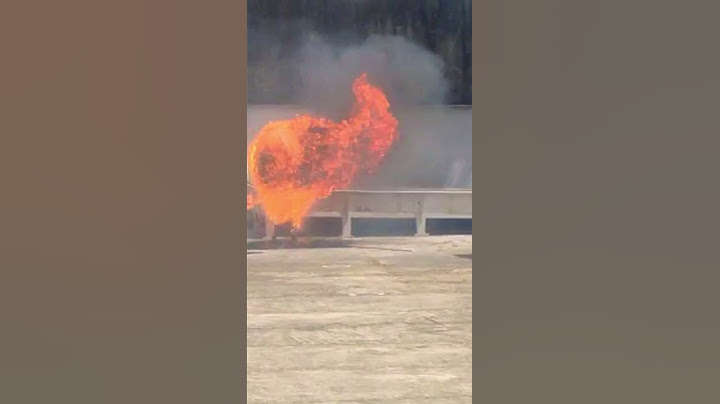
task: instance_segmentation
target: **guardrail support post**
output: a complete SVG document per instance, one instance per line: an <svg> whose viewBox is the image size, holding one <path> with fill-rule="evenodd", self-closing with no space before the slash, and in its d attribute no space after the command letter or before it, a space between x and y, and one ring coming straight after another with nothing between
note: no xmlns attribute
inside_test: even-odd
<svg viewBox="0 0 720 404"><path fill-rule="evenodd" d="M351 195L346 193L342 201L343 205L341 213L342 227L342 238L351 238L352 236L351 226L352 220L350 213L350 201Z"/></svg>
<svg viewBox="0 0 720 404"><path fill-rule="evenodd" d="M275 238L275 226L271 221L266 218L265 221L265 234L264 239L266 240L270 240Z"/></svg>
<svg viewBox="0 0 720 404"><path fill-rule="evenodd" d="M427 218L424 209L425 195L420 195L417 203L416 218L416 236L427 236L428 234L426 231L426 220Z"/></svg>

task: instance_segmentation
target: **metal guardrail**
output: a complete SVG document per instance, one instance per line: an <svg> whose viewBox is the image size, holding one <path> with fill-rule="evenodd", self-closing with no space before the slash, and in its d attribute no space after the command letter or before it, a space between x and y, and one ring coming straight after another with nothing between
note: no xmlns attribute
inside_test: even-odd
<svg viewBox="0 0 720 404"><path fill-rule="evenodd" d="M416 236L426 236L426 219L472 219L472 189L393 189L391 190L337 190L327 198L318 202L308 216L313 217L336 217L342 219L342 237L352 237L352 218L377 218L381 219L404 218L414 218L416 222ZM275 226L268 222L265 231L266 238L272 238L275 234Z"/></svg>

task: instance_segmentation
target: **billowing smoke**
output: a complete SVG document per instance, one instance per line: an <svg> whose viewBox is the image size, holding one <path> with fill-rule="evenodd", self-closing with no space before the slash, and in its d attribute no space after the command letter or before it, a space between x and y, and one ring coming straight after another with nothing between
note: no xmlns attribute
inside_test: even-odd
<svg viewBox="0 0 720 404"><path fill-rule="evenodd" d="M298 57L299 86L298 95L302 103L325 112L347 113L353 98L348 84L361 73L367 73L370 81L384 89L392 106L397 108L407 105L430 104L441 104L445 99L449 86L444 74L443 62L441 58L425 49L402 37L373 35L359 45L345 46L332 45L318 36L310 35L301 48Z"/></svg>
<svg viewBox="0 0 720 404"><path fill-rule="evenodd" d="M444 106L449 87L443 61L439 56L403 37L382 35L373 35L362 41L342 37L325 38L317 34L308 34L307 26L297 23L282 25L283 37L294 39L281 41L271 29L249 29L249 103L268 104L293 104L299 106L298 111L321 114L336 120L347 118L354 99L350 85L355 77L364 72L368 74L368 80L384 90L390 102L392 112L400 121L398 142L384 160L378 172L357 178L354 187L471 187L472 153L471 120L470 109ZM249 106L248 127L250 137L260 128L261 121L292 118L292 111L279 109L278 116L270 117L271 112L255 111Z"/></svg>

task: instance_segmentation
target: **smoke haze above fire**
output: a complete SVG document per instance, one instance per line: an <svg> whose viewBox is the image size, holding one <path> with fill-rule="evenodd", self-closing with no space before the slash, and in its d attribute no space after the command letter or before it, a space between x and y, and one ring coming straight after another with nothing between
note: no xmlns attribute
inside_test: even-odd
<svg viewBox="0 0 720 404"><path fill-rule="evenodd" d="M323 115L335 120L346 119L354 100L350 84L361 73L366 72L371 83L380 87L387 95L391 110L400 122L398 140L375 174L357 176L353 186L360 187L471 187L471 129L472 124L469 112L442 105L448 97L449 86L443 61L440 57L408 39L399 36L373 35L361 40L352 35L321 36L302 23L289 23L281 28L297 33L292 44L278 41L277 26L249 29L249 52L254 52L249 71L249 98L251 103L297 105L302 111ZM286 119L291 116L281 114L274 119ZM249 138L257 133L250 128ZM258 127L259 122L249 126Z"/></svg>
<svg viewBox="0 0 720 404"><path fill-rule="evenodd" d="M347 34L338 34L330 37L319 34L302 21L285 21L281 24L275 21L249 27L248 57L249 65L249 102L256 104L296 104L319 109L328 108L335 109L338 104L351 105L353 97L347 85L361 73L367 73L370 80L382 86L392 104L438 104L444 102L449 90L449 83L446 77L444 62L439 56L406 38L392 35L373 35L363 38Z"/></svg>
<svg viewBox="0 0 720 404"><path fill-rule="evenodd" d="M359 45L349 46L334 46L319 36L313 35L308 37L300 49L297 61L300 85L298 93L299 99L302 103L327 112L347 111L353 100L347 84L364 71L370 80L384 89L392 106L397 107L420 104L439 104L444 101L448 90L448 83L444 75L443 62L439 57L402 37L373 35Z"/></svg>

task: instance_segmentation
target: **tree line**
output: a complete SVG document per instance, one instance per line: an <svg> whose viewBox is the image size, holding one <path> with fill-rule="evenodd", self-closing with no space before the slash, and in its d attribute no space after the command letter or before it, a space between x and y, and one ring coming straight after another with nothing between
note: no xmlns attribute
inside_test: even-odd
<svg viewBox="0 0 720 404"><path fill-rule="evenodd" d="M305 33L314 32L340 45L360 42L372 34L403 36L440 56L445 61L445 74L451 87L445 103L452 104L472 104L471 83L472 79L471 48L472 33L471 26L471 0L248 0L248 95L250 103L267 103L280 104L293 103L297 96L295 89L296 77L291 63L287 63L297 50Z"/></svg>

